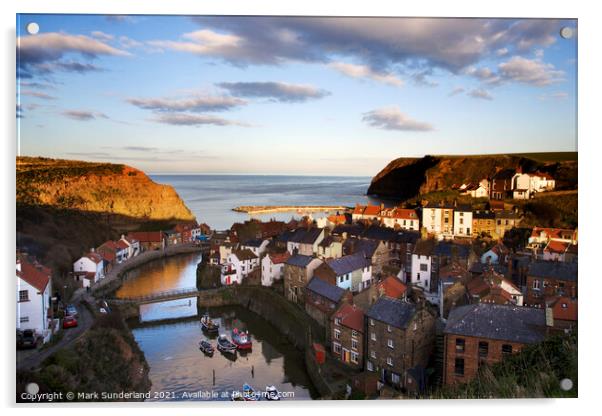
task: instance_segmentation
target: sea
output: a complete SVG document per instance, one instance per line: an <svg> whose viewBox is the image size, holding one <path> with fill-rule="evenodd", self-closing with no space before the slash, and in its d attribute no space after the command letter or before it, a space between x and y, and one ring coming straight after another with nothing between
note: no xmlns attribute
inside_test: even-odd
<svg viewBox="0 0 602 416"><path fill-rule="evenodd" d="M276 175L149 175L156 183L172 185L196 217L198 222L208 224L212 229L221 230L229 229L233 223L250 219L252 215L232 211L236 206L253 205L334 205L353 206L357 203L364 204L378 204L382 202L389 207L395 202L381 200L365 195L372 177L340 176L298 176ZM294 212L253 215L253 217L266 221L270 219L289 221L292 217L299 218L299 214ZM318 213L313 213L314 218L321 215Z"/></svg>

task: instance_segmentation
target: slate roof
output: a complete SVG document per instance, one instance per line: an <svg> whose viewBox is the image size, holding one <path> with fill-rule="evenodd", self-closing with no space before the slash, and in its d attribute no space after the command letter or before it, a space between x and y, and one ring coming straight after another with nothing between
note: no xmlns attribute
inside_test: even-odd
<svg viewBox="0 0 602 416"><path fill-rule="evenodd" d="M482 274L488 270L492 270L503 275L506 275L508 271L508 267L503 264L484 264L479 261L473 263L470 267L468 271L475 274Z"/></svg>
<svg viewBox="0 0 602 416"><path fill-rule="evenodd" d="M540 342L544 339L546 331L546 322L545 309L524 307L509 305L501 305L484 303L456 307L450 312L444 332L446 334L460 335L529 344Z"/></svg>
<svg viewBox="0 0 602 416"><path fill-rule="evenodd" d="M578 263L570 263L551 261L535 261L529 266L528 275L536 277L554 279L576 281L578 274Z"/></svg>
<svg viewBox="0 0 602 416"><path fill-rule="evenodd" d="M346 290L330 284L317 277L313 277L307 285L306 289L311 291L333 302L338 303L346 292Z"/></svg>
<svg viewBox="0 0 602 416"><path fill-rule="evenodd" d="M373 319L401 329L405 329L416 311L416 306L410 303L401 300L384 297L380 297L370 308L366 313L366 316Z"/></svg>
<svg viewBox="0 0 602 416"><path fill-rule="evenodd" d="M315 228L307 229L301 228L296 230L292 236L289 241L304 244L313 244L318 238L321 233L322 233L323 229L319 228Z"/></svg>
<svg viewBox="0 0 602 416"><path fill-rule="evenodd" d="M495 213L490 211L486 211L478 210L473 212L473 219L495 219Z"/></svg>
<svg viewBox="0 0 602 416"><path fill-rule="evenodd" d="M264 240L256 238L257 239L252 239L248 240L241 244L243 246L248 247L252 247L256 248L260 247Z"/></svg>
<svg viewBox="0 0 602 416"><path fill-rule="evenodd" d="M299 267L304 268L315 258L311 256L302 255L298 254L292 256L285 262L286 264Z"/></svg>
<svg viewBox="0 0 602 416"><path fill-rule="evenodd" d="M231 253L234 255L241 261L256 259L257 257L252 251L248 249L243 249L245 250L235 250Z"/></svg>
<svg viewBox="0 0 602 416"><path fill-rule="evenodd" d="M335 272L336 276L338 276L353 272L353 271L367 267L370 265L370 261L366 258L363 252L359 252L354 254L345 256L339 258L333 259L327 261L328 266Z"/></svg>

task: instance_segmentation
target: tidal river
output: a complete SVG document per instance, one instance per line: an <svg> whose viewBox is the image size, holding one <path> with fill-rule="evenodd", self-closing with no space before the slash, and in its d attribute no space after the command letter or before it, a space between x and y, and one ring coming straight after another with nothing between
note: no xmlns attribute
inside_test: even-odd
<svg viewBox="0 0 602 416"><path fill-rule="evenodd" d="M201 330L198 314L206 311L197 311L196 299L192 298L141 306L141 323L133 326L132 331L150 366L150 377L152 384L152 397L158 396L165 400L230 400L227 396L233 391L242 389L242 383L248 383L259 392L269 385L275 385L280 392L289 396L286 400L304 400L316 398L316 393L306 372L302 353L293 346L273 327L261 317L241 307L233 307L209 309L209 314L220 322L220 332L229 335L233 324L246 327L251 335L254 348L248 352L237 352L235 356L228 356L216 351L212 357L205 356L198 348L198 342L202 339L208 339L215 346L215 336L205 336ZM139 296L157 292L194 287L196 280L196 266L200 259L200 253L171 257L149 263L130 273L117 293L118 297ZM154 324L152 322L168 318L182 318L178 321L165 324Z"/></svg>

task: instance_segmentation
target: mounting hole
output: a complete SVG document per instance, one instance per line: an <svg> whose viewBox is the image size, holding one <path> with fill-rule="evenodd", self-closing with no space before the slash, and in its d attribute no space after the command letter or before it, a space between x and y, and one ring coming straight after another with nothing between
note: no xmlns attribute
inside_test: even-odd
<svg viewBox="0 0 602 416"><path fill-rule="evenodd" d="M571 379L566 378L560 381L560 388L565 391L570 391L573 387L573 383Z"/></svg>
<svg viewBox="0 0 602 416"><path fill-rule="evenodd" d="M34 22L31 22L26 25L26 30L28 34L33 35L37 34L39 32L40 28L38 24Z"/></svg>
<svg viewBox="0 0 602 416"><path fill-rule="evenodd" d="M563 27L560 31L560 36L565 39L569 39L572 38L573 34L573 32L572 28L568 27Z"/></svg>

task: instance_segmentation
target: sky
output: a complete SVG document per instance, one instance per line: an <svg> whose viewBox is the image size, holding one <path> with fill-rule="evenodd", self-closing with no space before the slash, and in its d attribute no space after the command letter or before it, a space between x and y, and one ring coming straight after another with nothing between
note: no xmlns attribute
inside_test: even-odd
<svg viewBox="0 0 602 416"><path fill-rule="evenodd" d="M431 154L488 154L577 150L576 121L577 29L575 20L519 19L356 18L195 16L17 15L17 117L20 155L124 163L151 173L280 174L372 176L393 159ZM28 34L27 25L33 21L39 25L38 34ZM572 38L560 37L561 28L572 28Z"/></svg>

